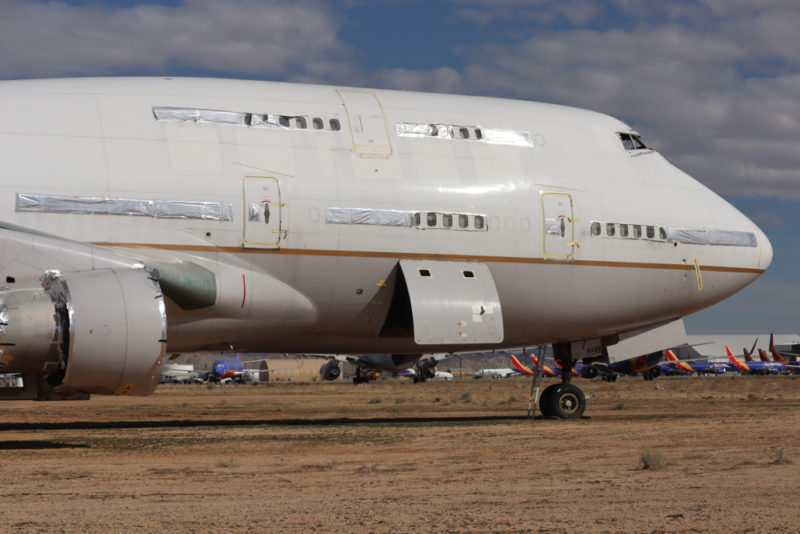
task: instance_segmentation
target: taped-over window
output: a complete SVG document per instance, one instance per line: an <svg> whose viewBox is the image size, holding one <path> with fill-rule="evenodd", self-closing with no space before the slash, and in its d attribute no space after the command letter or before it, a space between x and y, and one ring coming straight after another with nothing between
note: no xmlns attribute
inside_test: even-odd
<svg viewBox="0 0 800 534"><path fill-rule="evenodd" d="M163 107L153 107L152 112L157 121L171 121L233 125L244 126L254 128L297 130L308 129L308 124L306 117L301 115L288 115L256 113L237 111L214 110L195 108ZM324 123L321 118L313 118L314 130L324 130ZM329 120L330 129L327 131L336 131L340 129L339 121L334 118Z"/></svg>
<svg viewBox="0 0 800 534"><path fill-rule="evenodd" d="M152 110L156 119L162 121L181 121L207 123L216 123L238 125L250 125L250 113L241 112L188 108L166 107L153 107Z"/></svg>
<svg viewBox="0 0 800 534"><path fill-rule="evenodd" d="M686 244L713 245L738 246L757 247L757 239L755 234L750 232L719 230L686 229L682 228L666 228L665 230L667 239Z"/></svg>
<svg viewBox="0 0 800 534"><path fill-rule="evenodd" d="M149 200L137 199L48 195L25 193L16 193L16 212L25 212L120 215L147 216L157 218L178 218L229 221L233 221L233 211L231 203L221 202L206 202L153 199Z"/></svg>
<svg viewBox="0 0 800 534"><path fill-rule="evenodd" d="M399 226L412 227L413 212L408 211L377 209L361 208L350 208L330 207L326 209L326 222L337 224L354 224L388 226Z"/></svg>

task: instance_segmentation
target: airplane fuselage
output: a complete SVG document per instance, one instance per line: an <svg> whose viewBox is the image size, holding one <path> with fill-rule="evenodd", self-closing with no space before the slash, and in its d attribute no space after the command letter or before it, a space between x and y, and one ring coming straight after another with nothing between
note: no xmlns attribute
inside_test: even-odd
<svg viewBox="0 0 800 534"><path fill-rule="evenodd" d="M107 268L146 268L158 280L165 295L166 351L177 352L223 349L281 352L414 353L528 345L602 337L677 318L712 305L755 280L770 264L772 251L764 234L735 208L640 142L630 127L608 116L568 107L500 99L292 84L221 80L113 78L0 82L0 219L4 224L0 274L9 286L40 278L45 271L68 272Z"/></svg>

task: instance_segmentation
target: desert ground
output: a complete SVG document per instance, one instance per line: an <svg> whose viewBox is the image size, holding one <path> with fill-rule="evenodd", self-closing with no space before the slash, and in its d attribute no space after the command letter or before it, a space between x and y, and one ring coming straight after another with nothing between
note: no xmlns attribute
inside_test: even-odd
<svg viewBox="0 0 800 534"><path fill-rule="evenodd" d="M58 533L157 532L608 532L664 533L693 532L800 532L800 377L690 377L657 379L623 378L615 383L577 380L589 398L585 417L578 420L526 419L530 381L521 378L418 383L397 379L356 386L346 383L231 385L164 385L148 398L94 397L90 400L43 403L24 401L0 403L1 531Z"/></svg>

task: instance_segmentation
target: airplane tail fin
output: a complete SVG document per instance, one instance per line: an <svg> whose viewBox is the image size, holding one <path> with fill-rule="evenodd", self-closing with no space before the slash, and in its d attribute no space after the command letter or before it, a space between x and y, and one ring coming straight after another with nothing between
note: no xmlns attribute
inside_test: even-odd
<svg viewBox="0 0 800 534"><path fill-rule="evenodd" d="M533 375L534 371L530 368L521 363L515 355L511 353L510 359L511 357L512 366L519 372L526 375Z"/></svg>
<svg viewBox="0 0 800 534"><path fill-rule="evenodd" d="M753 352L754 353L758 339L759 338L756 338L753 345L749 351L745 348L743 348L743 354L746 361L751 362L749 361L754 361L752 357Z"/></svg>
<svg viewBox="0 0 800 534"><path fill-rule="evenodd" d="M759 348L758 350L759 356L761 361L765 362L769 362L771 361L764 350L764 349Z"/></svg>
<svg viewBox="0 0 800 534"><path fill-rule="evenodd" d="M674 363L676 367L682 371L693 373L696 371L687 363L682 361L676 356L672 350L668 349L665 352L667 360Z"/></svg>
<svg viewBox="0 0 800 534"><path fill-rule="evenodd" d="M769 350L772 355L774 361L786 364L787 362L783 358L779 352L775 347L774 342L774 337L772 333L770 336Z"/></svg>
<svg viewBox="0 0 800 534"><path fill-rule="evenodd" d="M745 372L749 372L749 369L745 362L743 362L736 357L733 352L729 345L726 345L726 350L731 364L741 371Z"/></svg>
<svg viewBox="0 0 800 534"><path fill-rule="evenodd" d="M541 365L541 370L543 375L552 377L553 376L557 376L558 373L552 369L547 365L543 361ZM534 368L539 367L539 363L537 358L531 353L530 358Z"/></svg>

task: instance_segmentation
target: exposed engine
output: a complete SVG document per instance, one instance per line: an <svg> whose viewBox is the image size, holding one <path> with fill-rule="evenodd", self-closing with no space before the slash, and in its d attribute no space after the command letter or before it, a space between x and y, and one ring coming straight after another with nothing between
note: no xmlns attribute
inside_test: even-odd
<svg viewBox="0 0 800 534"><path fill-rule="evenodd" d="M0 372L14 372L44 375L49 385L62 391L108 394L150 395L158 383L164 358L167 327L164 300L158 283L143 269L102 269L61 275L57 272L47 272L37 284L17 285L0 289Z"/></svg>
<svg viewBox="0 0 800 534"><path fill-rule="evenodd" d="M320 375L323 380L331 381L336 380L341 376L341 370L339 366L339 362L335 360L330 360L321 366L320 371Z"/></svg>

